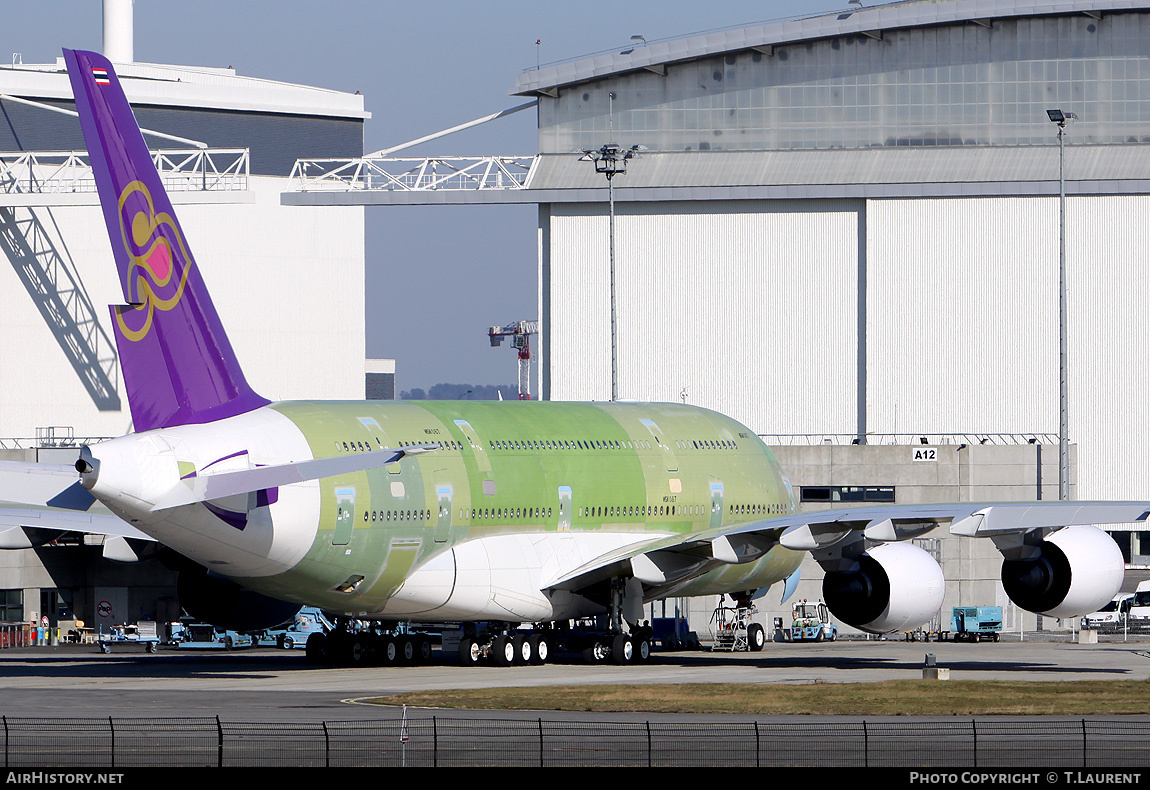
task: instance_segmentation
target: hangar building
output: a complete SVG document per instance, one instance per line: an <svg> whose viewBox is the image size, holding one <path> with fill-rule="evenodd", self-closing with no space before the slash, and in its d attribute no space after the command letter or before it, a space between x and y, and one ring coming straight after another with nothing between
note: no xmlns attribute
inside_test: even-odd
<svg viewBox="0 0 1150 790"><path fill-rule="evenodd" d="M579 153L614 143L642 148L614 183L619 398L704 405L738 418L775 447L807 507L859 502L995 501L1058 497L1060 145L1049 109L1077 116L1065 128L1066 246L1068 273L1068 405L1072 499L1125 499L1150 497L1150 416L1142 389L1150 374L1150 318L1144 308L1150 258L1150 5L1126 0L911 0L664 41L633 40L627 48L523 71L511 93L538 100L539 151L517 188L318 193L290 198L304 204L537 203L538 210L542 394L553 400L606 400L612 397L607 182ZM1004 603L994 548L944 538L930 545L957 584L943 606ZM1114 531L1133 569L1150 566L1146 533ZM818 596L816 567L799 595Z"/></svg>
<svg viewBox="0 0 1150 790"><path fill-rule="evenodd" d="M1057 497L1040 482L1012 495L1000 486L1013 480L1056 480L1057 448L1048 446L1059 424L1059 147L1051 107L1078 116L1066 127L1069 437L1077 449L1076 499L1124 499L1150 496L1150 415L1143 388L1150 377L1150 314L1143 308L1150 281L1150 6L1121 0L915 0L644 45L522 73L513 92L539 98L539 160L529 186L539 196L543 392L552 399L609 398L608 238L603 176L570 152L616 143L646 147L615 182L619 397L644 400L687 400L733 415L774 444L797 479L820 467L821 481L865 489L883 481L859 478L860 459L878 460L864 445L906 445L886 452L928 488L953 478L940 467L910 463L913 447L928 444L962 464L959 444L1015 443L1022 462L997 480L992 466L974 466L991 498ZM1150 551L1135 538L1127 556L1138 565ZM965 604L991 603L987 590Z"/></svg>
<svg viewBox="0 0 1150 790"><path fill-rule="evenodd" d="M130 37L125 58L109 52L141 126L168 136L146 136L219 310L227 319L229 335L252 388L271 399L302 398L363 399L365 384L364 314L360 300L347 304L347 288L364 280L364 223L362 207L316 208L281 206L280 197L296 158L363 155L363 96L236 75L232 69L132 63ZM0 189L0 458L72 464L79 445L91 438L119 436L132 428L106 306L123 302L79 124L74 115L71 89L62 59L46 64L12 63L0 72ZM73 613L93 624L132 621L144 616L175 617L174 576L153 560L129 566L100 559L100 546L73 548L54 545L0 553L0 621L24 621ZM96 601L106 602L110 617L97 618ZM167 598L173 611L156 611L156 600Z"/></svg>

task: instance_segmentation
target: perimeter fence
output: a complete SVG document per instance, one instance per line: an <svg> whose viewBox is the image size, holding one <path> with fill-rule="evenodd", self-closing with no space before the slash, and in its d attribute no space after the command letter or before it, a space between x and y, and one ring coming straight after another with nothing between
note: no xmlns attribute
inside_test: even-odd
<svg viewBox="0 0 1150 790"><path fill-rule="evenodd" d="M4 767L258 767L521 766L526 767L659 766L1002 768L1110 768L1150 766L1150 721L1066 719L953 719L941 721L901 721L692 723L461 719L437 717L388 721L289 723L228 723L215 718L133 719L3 718Z"/></svg>

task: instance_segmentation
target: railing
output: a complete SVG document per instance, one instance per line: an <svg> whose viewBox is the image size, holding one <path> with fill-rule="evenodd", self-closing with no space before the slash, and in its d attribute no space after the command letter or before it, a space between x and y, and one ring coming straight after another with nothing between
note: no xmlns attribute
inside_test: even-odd
<svg viewBox="0 0 1150 790"><path fill-rule="evenodd" d="M37 643L37 630L29 624L0 623L0 649L31 646Z"/></svg>
<svg viewBox="0 0 1150 790"><path fill-rule="evenodd" d="M305 192L324 191L381 191L510 190L526 188L537 158L533 156L479 156L471 157L397 158L313 159L300 159L294 165L289 181L289 191Z"/></svg>
<svg viewBox="0 0 1150 790"><path fill-rule="evenodd" d="M70 426L61 427L57 426L43 428L37 428L37 437L0 437L0 450L19 450L43 448L79 448L85 445L91 445L106 440L112 437L79 437L72 435Z"/></svg>
<svg viewBox="0 0 1150 790"><path fill-rule="evenodd" d="M249 189L250 154L248 149L158 149L151 152L153 161L167 190L176 192L199 191L241 191ZM96 192L96 186L87 152L68 151L64 152L18 152L0 153L0 194L51 194Z"/></svg>
<svg viewBox="0 0 1150 790"><path fill-rule="evenodd" d="M147 719L114 717L93 719L3 717L4 766L114 768L200 766L236 767L501 766L570 767L612 766L825 767L1013 767L1034 772L1051 768L1093 768L1142 767L1150 764L1150 720L982 719L817 722L771 721L701 723L498 720L435 717L407 720L280 723L228 723L216 718Z"/></svg>
<svg viewBox="0 0 1150 790"><path fill-rule="evenodd" d="M911 433L865 433L865 444L872 445L995 445L1058 444L1058 435L1050 433L938 433L915 432ZM857 443L858 434L778 434L762 433L758 436L769 446L851 445Z"/></svg>

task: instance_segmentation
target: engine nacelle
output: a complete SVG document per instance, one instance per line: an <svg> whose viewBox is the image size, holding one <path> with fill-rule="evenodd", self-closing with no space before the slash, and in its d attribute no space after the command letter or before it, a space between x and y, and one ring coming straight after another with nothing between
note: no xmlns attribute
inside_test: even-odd
<svg viewBox="0 0 1150 790"><path fill-rule="evenodd" d="M826 573L823 584L824 600L834 615L844 622L869 633L880 634L914 629L928 621L941 607L945 586L941 567L928 553L913 545L902 543L886 543L867 550L859 559L860 569L851 572L834 571Z"/></svg>
<svg viewBox="0 0 1150 790"><path fill-rule="evenodd" d="M1070 526L1052 533L1043 540L1039 547L1039 555L1030 559L1006 560L1002 564L1001 578L1005 592L1015 604L1031 612L1059 618L1076 617L1096 611L1113 598L1120 588L1124 573L1124 562L1120 549L1109 535L1094 526Z"/></svg>
<svg viewBox="0 0 1150 790"><path fill-rule="evenodd" d="M178 576L177 591L181 607L191 616L213 625L236 631L251 631L275 627L291 620L300 609L300 605L279 600L251 591L232 581L211 573L182 570Z"/></svg>

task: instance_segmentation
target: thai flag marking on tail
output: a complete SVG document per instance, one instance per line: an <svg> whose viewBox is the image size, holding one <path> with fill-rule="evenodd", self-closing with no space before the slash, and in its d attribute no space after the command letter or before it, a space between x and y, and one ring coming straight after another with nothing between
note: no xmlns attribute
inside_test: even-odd
<svg viewBox="0 0 1150 790"><path fill-rule="evenodd" d="M110 85L110 81L107 69L93 66L92 71L96 84L101 85Z"/></svg>

